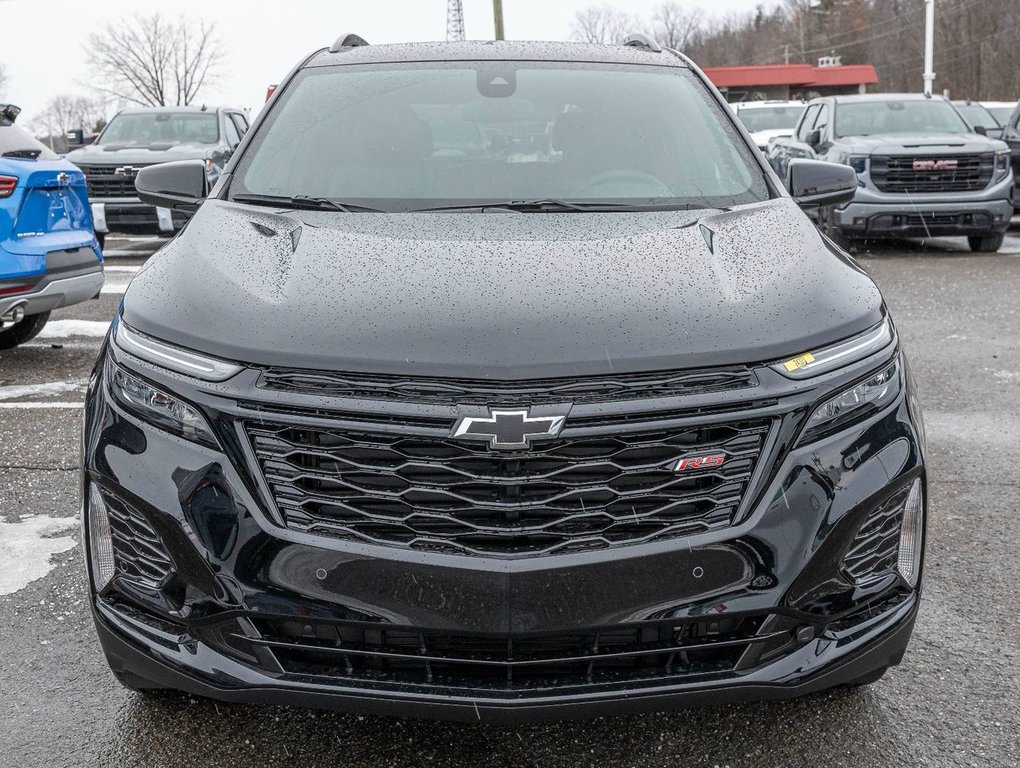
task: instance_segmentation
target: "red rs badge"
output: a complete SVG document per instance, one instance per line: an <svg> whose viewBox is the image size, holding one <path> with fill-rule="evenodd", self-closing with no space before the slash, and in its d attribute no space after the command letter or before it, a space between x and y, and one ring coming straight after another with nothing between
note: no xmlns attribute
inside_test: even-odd
<svg viewBox="0 0 1020 768"><path fill-rule="evenodd" d="M678 472L702 469L721 466L725 460L725 454L712 454L714 455L685 458L679 460L675 466L673 471Z"/></svg>

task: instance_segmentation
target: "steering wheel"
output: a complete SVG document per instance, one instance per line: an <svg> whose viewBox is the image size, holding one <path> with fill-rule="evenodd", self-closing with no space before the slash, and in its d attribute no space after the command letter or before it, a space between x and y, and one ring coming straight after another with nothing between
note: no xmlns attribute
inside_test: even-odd
<svg viewBox="0 0 1020 768"><path fill-rule="evenodd" d="M584 185L576 191L576 195L583 198L588 197L592 198L620 196L621 189L629 196L666 197L672 197L673 193L661 180L650 174L635 170L611 170L600 173L586 181Z"/></svg>

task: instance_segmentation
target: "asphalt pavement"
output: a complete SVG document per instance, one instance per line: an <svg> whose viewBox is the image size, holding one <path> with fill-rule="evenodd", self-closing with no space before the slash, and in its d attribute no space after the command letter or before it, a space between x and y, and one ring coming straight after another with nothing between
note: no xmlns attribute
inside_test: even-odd
<svg viewBox="0 0 1020 768"><path fill-rule="evenodd" d="M89 617L76 515L79 402L102 337L130 278L159 241L116 238L108 240L107 286L98 300L55 312L43 335L16 351L0 352L0 768L80 766L428 766L515 767L596 766L773 767L816 766L1020 766L1020 471L1020 237L1012 236L999 255L970 255L961 239L874 245L860 258L884 291L907 349L925 406L931 484L925 590L918 623L904 662L871 687L823 693L791 702L754 704L539 726L502 728L345 715L287 708L228 705L173 693L150 698L121 689L105 666Z"/></svg>

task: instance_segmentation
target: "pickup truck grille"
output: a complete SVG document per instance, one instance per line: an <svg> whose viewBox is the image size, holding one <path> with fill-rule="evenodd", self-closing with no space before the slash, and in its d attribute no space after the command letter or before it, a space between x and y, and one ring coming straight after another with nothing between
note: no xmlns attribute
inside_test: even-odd
<svg viewBox="0 0 1020 768"><path fill-rule="evenodd" d="M88 193L93 200L97 198L132 197L138 197L134 184L137 170L145 166L123 164L111 165L89 164L79 164L78 166L85 175ZM127 169L131 171L122 170L120 174L116 173L117 169Z"/></svg>
<svg viewBox="0 0 1020 768"><path fill-rule="evenodd" d="M994 172L994 153L968 155L929 155L889 156L873 155L870 160L870 176L876 188L883 192L910 194L980 191L989 186Z"/></svg>
<svg viewBox="0 0 1020 768"><path fill-rule="evenodd" d="M588 550L689 535L732 526L771 427L770 420L709 425L560 438L524 451L492 452L487 447L445 437L352 430L348 428L308 427L253 421L245 424L259 467L288 529L379 545L481 556L508 557ZM673 470L679 458L709 454L725 453L725 464L678 473Z"/></svg>

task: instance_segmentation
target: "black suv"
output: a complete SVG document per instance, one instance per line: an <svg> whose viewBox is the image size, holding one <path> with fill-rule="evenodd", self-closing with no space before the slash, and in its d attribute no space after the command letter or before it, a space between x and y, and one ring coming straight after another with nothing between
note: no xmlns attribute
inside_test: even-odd
<svg viewBox="0 0 1020 768"><path fill-rule="evenodd" d="M136 181L143 201L198 211L131 283L91 379L84 424L83 514L95 623L113 673L130 689L176 688L215 698L502 722L611 713L747 698L782 697L876 680L904 654L918 607L926 492L923 430L907 364L881 294L862 268L818 233L799 206L845 203L858 185L852 167L793 160L785 191L717 92L687 58L638 36L622 46L506 42L370 46L351 35L305 59L276 92L211 192L201 161L144 168Z"/></svg>

